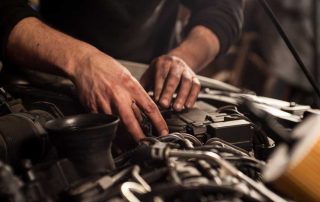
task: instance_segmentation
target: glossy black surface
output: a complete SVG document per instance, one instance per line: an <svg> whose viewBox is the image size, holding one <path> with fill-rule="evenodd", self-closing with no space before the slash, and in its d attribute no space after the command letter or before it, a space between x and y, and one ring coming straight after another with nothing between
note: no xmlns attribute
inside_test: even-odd
<svg viewBox="0 0 320 202"><path fill-rule="evenodd" d="M70 116L66 117L58 119L57 119L47 122L45 126L47 130L54 132L62 133L67 132L75 131L92 130L96 129L109 127L111 128L119 122L119 120L116 116L103 114L80 114L82 115Z"/></svg>

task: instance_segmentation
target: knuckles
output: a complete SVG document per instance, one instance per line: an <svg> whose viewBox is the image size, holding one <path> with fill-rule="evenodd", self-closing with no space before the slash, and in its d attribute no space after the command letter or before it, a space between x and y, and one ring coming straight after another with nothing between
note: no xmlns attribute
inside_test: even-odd
<svg viewBox="0 0 320 202"><path fill-rule="evenodd" d="M119 80L120 79L119 81L121 82L125 82L123 83L125 84L132 81L132 76L129 74L125 72L123 72L120 76Z"/></svg>
<svg viewBox="0 0 320 202"><path fill-rule="evenodd" d="M144 108L144 112L148 114L151 114L157 112L158 108L157 107L154 103L150 102L148 102Z"/></svg>
<svg viewBox="0 0 320 202"><path fill-rule="evenodd" d="M183 81L185 82L192 83L193 81L193 79L191 75L187 74L183 74Z"/></svg>
<svg viewBox="0 0 320 202"><path fill-rule="evenodd" d="M196 78L193 78L193 82L192 80L193 84L193 86L198 90L200 91L201 87L200 81Z"/></svg>
<svg viewBox="0 0 320 202"><path fill-rule="evenodd" d="M181 77L182 76L176 73L170 72L169 75L170 79L174 81L176 83L180 81Z"/></svg>

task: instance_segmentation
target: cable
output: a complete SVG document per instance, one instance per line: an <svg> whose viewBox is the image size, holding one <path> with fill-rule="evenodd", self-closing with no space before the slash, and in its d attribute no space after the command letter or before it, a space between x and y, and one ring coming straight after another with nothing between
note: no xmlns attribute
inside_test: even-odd
<svg viewBox="0 0 320 202"><path fill-rule="evenodd" d="M320 81L320 70L319 68L320 62L319 58L320 54L320 25L319 27L320 19L320 11L319 13L320 5L320 1L318 0L313 0L312 6L313 20L313 24L314 42L314 47L313 45L314 51L314 71L313 71L315 78L316 82L319 83ZM319 99L315 99L314 104L317 108L318 107L320 106L320 101Z"/></svg>
<svg viewBox="0 0 320 202"><path fill-rule="evenodd" d="M320 26L319 28L320 19L320 15L319 11L320 5L320 1L318 0L313 0L312 6L313 20L314 41L314 71L315 79L318 83L320 79L319 76L320 76L319 71L319 66L320 62L318 57L319 57L320 34Z"/></svg>
<svg viewBox="0 0 320 202"><path fill-rule="evenodd" d="M301 58L292 44L290 40L282 27L280 23L277 19L271 8L267 2L266 0L258 0L258 1L261 5L266 13L270 18L272 22L274 25L290 51L298 64L299 64L299 66L314 89L318 97L319 99L320 97L320 90L316 82L306 67Z"/></svg>

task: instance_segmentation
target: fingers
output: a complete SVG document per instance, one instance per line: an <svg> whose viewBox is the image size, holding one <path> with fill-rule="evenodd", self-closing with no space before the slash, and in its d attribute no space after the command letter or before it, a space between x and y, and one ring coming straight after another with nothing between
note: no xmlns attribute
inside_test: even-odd
<svg viewBox="0 0 320 202"><path fill-rule="evenodd" d="M142 130L134 112L131 107L131 104L122 102L121 101L116 103L116 108L117 106L119 116L123 123L126 127L129 133L133 136L136 141L138 141L141 139L145 138L145 136Z"/></svg>
<svg viewBox="0 0 320 202"><path fill-rule="evenodd" d="M180 82L181 77L184 70L184 69L177 66L172 66L174 67L171 67L170 71L167 76L165 86L161 95L160 101L159 102L161 106L168 108L170 105L173 95L175 92ZM174 65L180 65L178 64L173 64L172 62L171 66Z"/></svg>
<svg viewBox="0 0 320 202"><path fill-rule="evenodd" d="M155 63L155 65L159 65L162 68L156 67L157 69L155 77L156 78L155 80L154 95L156 102L158 102L160 98L162 90L163 90L164 84L168 74L170 70L171 65L171 61L166 61L164 62L159 64Z"/></svg>
<svg viewBox="0 0 320 202"><path fill-rule="evenodd" d="M157 106L153 101L151 98L139 83L135 80L134 79L131 95L138 107L143 110L143 111L150 120L157 131L159 135L167 135L168 133L168 129L167 125L162 116Z"/></svg>
<svg viewBox="0 0 320 202"><path fill-rule="evenodd" d="M136 104L135 101L132 101L132 103L131 107L133 111L136 118L140 124L141 126L141 124L144 120L143 116L139 108Z"/></svg>
<svg viewBox="0 0 320 202"><path fill-rule="evenodd" d="M141 92L141 94L140 95L135 97L138 107L143 110L143 111L148 117L157 131L159 135L167 135L169 131L167 125L160 112L157 106L156 105L148 95L146 92Z"/></svg>
<svg viewBox="0 0 320 202"><path fill-rule="evenodd" d="M127 129L129 133L131 133L135 140L139 140L145 136L140 126L138 119L142 118L135 115L140 113L132 107L132 101L135 101L139 108L143 110L150 119L160 134L167 134L168 132L166 124L157 108L151 99L137 80L133 78L126 68L111 58L103 54L94 55L96 56L87 62L85 71L77 71L75 74L75 83L79 92L80 98L84 104L94 112L102 111L105 113L114 113L120 116L120 118Z"/></svg>
<svg viewBox="0 0 320 202"><path fill-rule="evenodd" d="M176 99L173 108L177 111L181 111L183 108L190 93L190 91L192 87L192 74L188 73L190 72L185 71L182 76L180 88Z"/></svg>
<svg viewBox="0 0 320 202"><path fill-rule="evenodd" d="M110 101L106 101L108 100L102 96L98 94L97 97L97 105L103 113L108 114L113 114L111 106L109 102Z"/></svg>
<svg viewBox="0 0 320 202"><path fill-rule="evenodd" d="M188 96L185 106L188 108L192 108L194 105L197 99L199 93L201 89L201 85L199 79L195 77L193 77L192 82L192 87L189 95Z"/></svg>
<svg viewBox="0 0 320 202"><path fill-rule="evenodd" d="M155 75L155 87L154 92L155 96L155 100L158 101L161 106L167 108L169 107L172 100L174 94L178 88L177 97L173 106L174 110L181 111L184 107L189 108L193 107L201 88L200 83L195 74L192 70L184 61L179 58L172 56L162 56L153 63L153 67L156 68Z"/></svg>

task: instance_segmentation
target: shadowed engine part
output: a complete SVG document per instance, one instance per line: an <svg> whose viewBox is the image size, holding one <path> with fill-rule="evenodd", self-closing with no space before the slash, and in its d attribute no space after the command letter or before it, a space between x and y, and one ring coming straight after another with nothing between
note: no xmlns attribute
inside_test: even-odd
<svg viewBox="0 0 320 202"><path fill-rule="evenodd" d="M111 115L95 114L84 114L80 115L72 116L49 121L46 125L46 128L50 135L50 138L57 150L60 157L67 158L75 165L81 175L85 176L90 175L101 174L114 169L114 164L111 152L111 144L116 132L119 120L117 117Z"/></svg>
<svg viewBox="0 0 320 202"><path fill-rule="evenodd" d="M47 134L43 126L46 122L54 118L52 115L47 112L38 110L34 112L14 113L4 116L0 117L0 159L13 165L18 165L20 160L24 158L28 158L34 160L41 160L44 156L48 148Z"/></svg>

